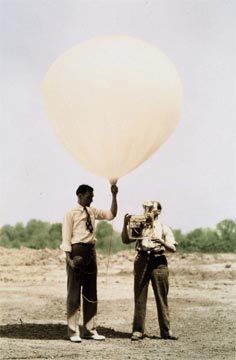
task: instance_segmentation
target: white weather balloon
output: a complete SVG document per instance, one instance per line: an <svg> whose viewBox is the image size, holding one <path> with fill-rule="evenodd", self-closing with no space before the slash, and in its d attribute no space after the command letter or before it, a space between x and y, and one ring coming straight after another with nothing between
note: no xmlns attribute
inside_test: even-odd
<svg viewBox="0 0 236 360"><path fill-rule="evenodd" d="M94 174L107 178L112 184L149 158L163 143L174 129L179 118L182 104L182 86L180 78L174 65L160 49L144 41L124 36L110 36L95 38L74 46L57 59L50 67L42 83L42 93L45 109L49 119L58 137L65 147L78 161L85 168Z"/></svg>

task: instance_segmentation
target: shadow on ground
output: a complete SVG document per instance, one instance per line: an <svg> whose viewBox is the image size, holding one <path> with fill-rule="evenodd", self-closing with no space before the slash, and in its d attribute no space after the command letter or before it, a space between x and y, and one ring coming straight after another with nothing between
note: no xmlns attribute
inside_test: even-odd
<svg viewBox="0 0 236 360"><path fill-rule="evenodd" d="M43 340L57 340L68 339L67 334L67 326L63 324L41 324L25 323L20 324L15 324L0 326L0 337L5 338L26 339ZM123 332L117 331L111 328L101 327L96 328L100 334L104 335L108 338L130 338L131 334Z"/></svg>

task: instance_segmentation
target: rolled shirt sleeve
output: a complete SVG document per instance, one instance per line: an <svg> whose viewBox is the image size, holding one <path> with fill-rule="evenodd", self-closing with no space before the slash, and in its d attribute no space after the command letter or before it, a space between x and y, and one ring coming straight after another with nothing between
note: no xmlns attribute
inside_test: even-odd
<svg viewBox="0 0 236 360"><path fill-rule="evenodd" d="M177 243L174 237L174 235L172 231L168 226L164 225L164 231L165 239L165 243L170 246L174 245L175 247L177 244Z"/></svg>
<svg viewBox="0 0 236 360"><path fill-rule="evenodd" d="M71 252L71 240L73 233L73 218L71 212L67 213L63 221L62 228L62 243L60 246L61 249L66 252Z"/></svg>

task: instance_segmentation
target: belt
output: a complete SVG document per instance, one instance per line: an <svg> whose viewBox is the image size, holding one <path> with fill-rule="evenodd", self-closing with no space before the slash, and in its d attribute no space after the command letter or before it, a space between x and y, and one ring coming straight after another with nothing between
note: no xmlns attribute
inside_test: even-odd
<svg viewBox="0 0 236 360"><path fill-rule="evenodd" d="M164 251L163 250L159 251L151 250L137 250L138 254L142 254L151 255L149 254L154 255L163 255L164 253Z"/></svg>
<svg viewBox="0 0 236 360"><path fill-rule="evenodd" d="M88 248L94 248L95 244L91 243L84 243L80 242L72 245L76 245Z"/></svg>

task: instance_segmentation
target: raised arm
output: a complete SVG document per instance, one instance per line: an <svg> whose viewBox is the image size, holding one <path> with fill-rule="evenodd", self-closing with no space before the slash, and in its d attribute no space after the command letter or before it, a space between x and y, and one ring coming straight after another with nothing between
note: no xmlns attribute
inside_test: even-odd
<svg viewBox="0 0 236 360"><path fill-rule="evenodd" d="M115 185L111 185L111 189L112 197L111 207L110 209L114 217L116 217L117 213L117 207L118 209L117 203L117 199L118 187Z"/></svg>
<svg viewBox="0 0 236 360"><path fill-rule="evenodd" d="M133 242L136 240L130 240L128 233L128 229L127 228L130 216L129 214L126 214L124 217L123 229L122 230L121 237L122 241L124 244L128 244Z"/></svg>

